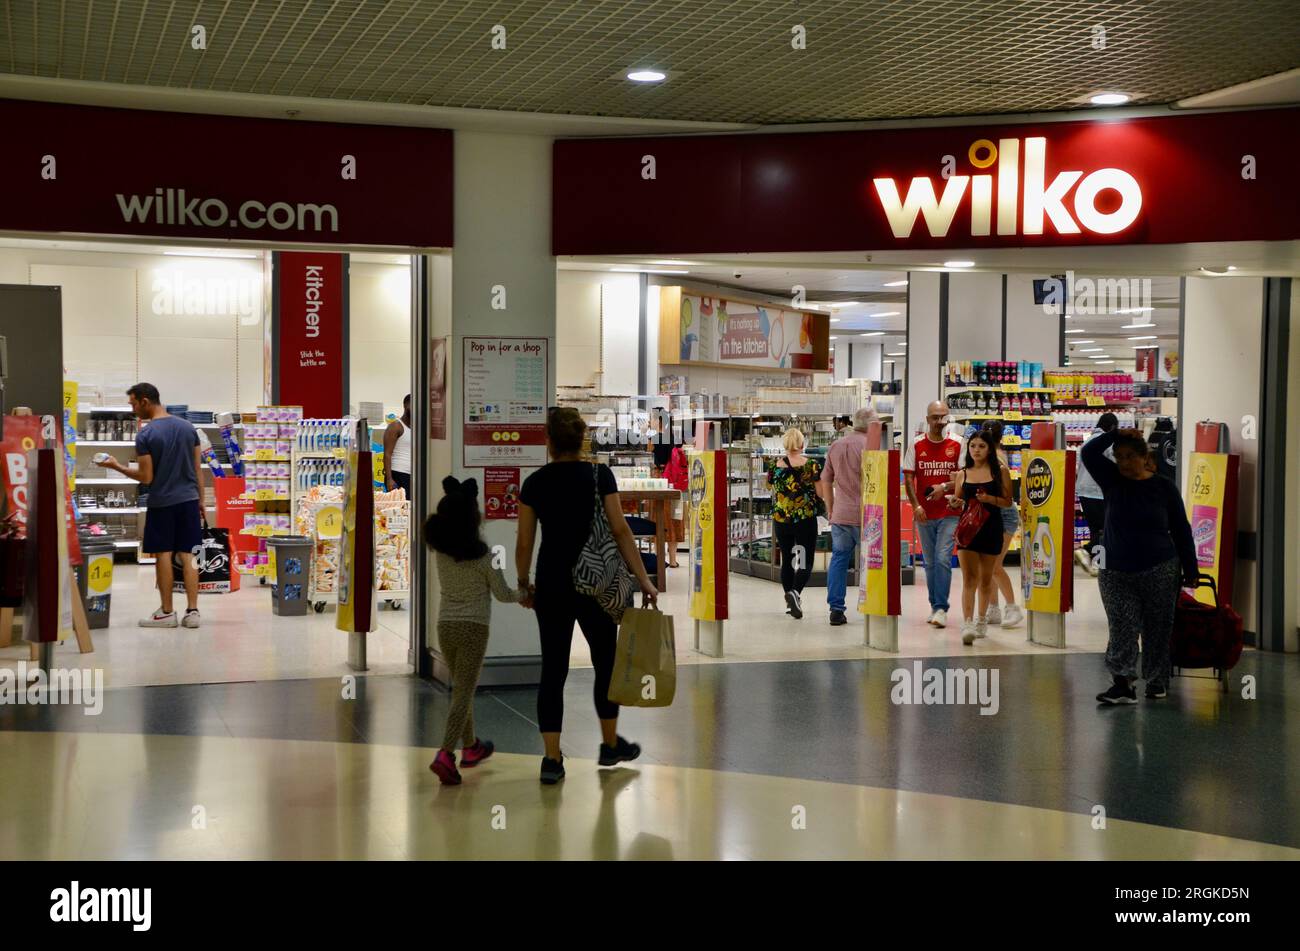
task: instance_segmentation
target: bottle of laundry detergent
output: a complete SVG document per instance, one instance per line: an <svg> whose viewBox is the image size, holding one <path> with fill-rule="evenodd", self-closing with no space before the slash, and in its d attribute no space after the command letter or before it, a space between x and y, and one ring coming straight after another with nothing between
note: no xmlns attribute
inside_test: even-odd
<svg viewBox="0 0 1300 951"><path fill-rule="evenodd" d="M1050 525L1050 519L1046 516L1039 516L1033 538L1031 561L1034 587L1048 588L1052 587L1055 565L1054 548Z"/></svg>

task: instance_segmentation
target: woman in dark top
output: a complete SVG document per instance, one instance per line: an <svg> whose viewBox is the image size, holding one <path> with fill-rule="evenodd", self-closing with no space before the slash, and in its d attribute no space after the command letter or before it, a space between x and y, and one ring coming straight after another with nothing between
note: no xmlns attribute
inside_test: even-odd
<svg viewBox="0 0 1300 951"><path fill-rule="evenodd" d="M1180 583L1194 587L1199 572L1191 530L1180 494L1172 481L1156 475L1146 440L1139 431L1117 429L1089 440L1081 451L1083 463L1103 491L1106 507L1102 546L1094 554L1094 563L1099 565L1099 587L1110 629L1105 663L1113 678L1112 687L1097 696L1099 702L1110 704L1136 704L1135 680L1139 638L1142 646L1142 675L1146 682L1146 699L1165 698L1171 674L1170 641ZM1104 455L1113 448L1114 463Z"/></svg>
<svg viewBox="0 0 1300 951"><path fill-rule="evenodd" d="M767 472L767 482L771 489L773 533L780 550L781 564L781 578L788 614L797 619L802 618L801 593L810 578L819 534L817 485L821 472L821 463L804 455L805 438L799 429L790 427L782 437L786 453Z"/></svg>
<svg viewBox="0 0 1300 951"><path fill-rule="evenodd" d="M965 546L958 544L957 552L963 580L962 598L963 614L962 641L966 646L986 636L988 608L995 581L995 574L1003 543L1003 523L1001 511L1013 504L1010 475L997 458L998 438L991 430L984 429L967 439L965 466L955 474L954 494L949 501L949 507L959 511L974 505L984 505L988 515L975 537ZM979 615L974 617L977 593L979 602Z"/></svg>
<svg viewBox="0 0 1300 951"><path fill-rule="evenodd" d="M539 626L542 657L542 676L538 696L538 720L545 747L540 781L553 785L565 776L560 740L563 715L563 690L569 668L572 633L576 621L588 643L595 674L593 693L602 733L599 765L612 765L639 757L640 747L617 735L618 705L607 699L614 660L618 627L595 599L574 590L573 569L588 538L595 513L595 493L599 491L609 524L626 565L637 579L647 603L654 605L658 591L648 576L622 511L616 481L609 467L583 462L581 452L586 425L575 409L558 407L548 415L547 441L551 462L524 479L520 497L516 558L519 586L531 594L525 605L535 608ZM528 581L538 521L543 528L535 586Z"/></svg>

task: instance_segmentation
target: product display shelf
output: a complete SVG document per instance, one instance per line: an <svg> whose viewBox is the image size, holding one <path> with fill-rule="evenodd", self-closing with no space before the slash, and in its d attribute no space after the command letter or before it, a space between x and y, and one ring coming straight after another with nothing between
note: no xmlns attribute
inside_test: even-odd
<svg viewBox="0 0 1300 951"><path fill-rule="evenodd" d="M95 464L93 460L94 453L85 452L77 454L74 473L74 488L79 516L88 524L100 526L104 537L110 538L121 553L132 553L140 563L150 563L141 557L139 546L143 528L141 517L146 510L140 503L138 482L118 475ZM85 432L77 436L77 446L85 448L105 449L120 462L128 463L133 459L135 420L130 407L83 407L79 408L80 426ZM100 433L102 427L112 427L111 438L92 438ZM130 438L117 438L124 433Z"/></svg>

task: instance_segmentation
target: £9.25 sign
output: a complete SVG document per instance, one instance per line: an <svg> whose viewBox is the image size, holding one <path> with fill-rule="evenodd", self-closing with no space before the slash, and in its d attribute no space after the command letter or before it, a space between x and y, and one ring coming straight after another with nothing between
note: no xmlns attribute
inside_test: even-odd
<svg viewBox="0 0 1300 951"><path fill-rule="evenodd" d="M965 154L970 174L948 174L937 191L933 177L912 177L902 194L895 178L872 178L873 188L895 239L910 238L920 219L926 232L935 239L948 236L959 208L968 203L970 236L1007 235L1042 235L1047 221L1058 235L1077 235L1085 231L1101 235L1116 235L1134 224L1143 208L1143 191L1134 176L1121 168L1066 169L1046 178L1048 138L1039 136L1023 138L979 139L971 143Z"/></svg>

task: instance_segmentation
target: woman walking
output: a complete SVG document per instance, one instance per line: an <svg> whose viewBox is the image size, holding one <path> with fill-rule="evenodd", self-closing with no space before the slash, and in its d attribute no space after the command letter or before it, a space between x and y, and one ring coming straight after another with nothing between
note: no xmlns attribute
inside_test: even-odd
<svg viewBox="0 0 1300 951"><path fill-rule="evenodd" d="M999 509L1003 528L1002 547L996 561L989 606L984 618L988 624L999 624L1004 628L1013 628L1024 620L1024 612L1016 602L1014 588L1004 565L1005 558L1012 542L1019 531L1019 512L1015 504ZM990 421L985 428L998 441L997 457L1001 466L1010 474L1009 460L1001 444L1004 425L999 421ZM999 595L1004 607L999 608Z"/></svg>
<svg viewBox="0 0 1300 951"><path fill-rule="evenodd" d="M516 560L519 587L528 591L538 619L542 657L542 673L537 705L538 721L545 748L540 777L543 784L555 784L566 775L560 743L563 715L563 691L569 668L573 628L576 621L589 645L595 675L593 694L602 734L598 761L603 767L638 758L641 747L617 735L618 705L608 699L618 626L593 597L576 592L572 572L588 539L598 496L623 559L649 604L654 604L658 593L648 576L623 513L615 479L609 467L586 462L580 457L587 424L573 408L554 408L547 419L547 442L551 462L528 477L523 483L520 500ZM535 587L528 582L538 522L543 530Z"/></svg>
<svg viewBox="0 0 1300 951"><path fill-rule="evenodd" d="M1199 571L1191 529L1176 484L1156 474L1147 442L1138 430L1116 429L1091 438L1081 450L1085 467L1103 491L1106 507L1098 585L1110 628L1105 663L1114 683L1096 698L1101 704L1136 704L1137 659L1141 640L1142 670L1147 700L1166 698L1171 673L1170 642L1180 584L1195 588ZM1114 462L1105 456L1108 449L1112 450Z"/></svg>
<svg viewBox="0 0 1300 951"><path fill-rule="evenodd" d="M451 669L452 697L442 745L430 767L444 785L457 785L462 782L454 754L458 740L463 746L460 767L471 768L493 755L493 742L476 737L473 718L473 701L488 642L492 597L507 603L524 601L527 591L510 589L499 568L492 566L492 554L480 535L481 516L478 508L476 479L460 482L450 476L442 481L445 494L423 528L426 542L435 552L440 590L437 630L439 647Z"/></svg>
<svg viewBox="0 0 1300 951"><path fill-rule="evenodd" d="M964 467L956 473L954 494L949 503L950 508L964 511L982 505L986 513L983 523L972 537L964 539L962 527L959 522L957 552L963 580L962 600L963 614L962 641L966 646L986 636L988 606L993 587L997 560L1003 549L1003 523L1000 510L1013 505L1009 474L999 461L997 454L998 443L995 435L985 428L967 440ZM977 595L979 603L979 615L975 615Z"/></svg>
<svg viewBox="0 0 1300 951"><path fill-rule="evenodd" d="M821 472L821 463L804 455L805 437L798 428L790 428L784 433L783 442L786 453L767 473L767 481L771 489L773 528L781 559L781 577L787 613L796 619L802 618L801 593L811 576L819 532L818 513L821 501L816 489Z"/></svg>

